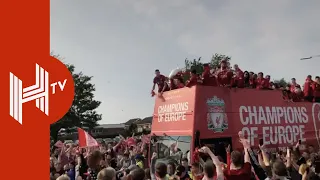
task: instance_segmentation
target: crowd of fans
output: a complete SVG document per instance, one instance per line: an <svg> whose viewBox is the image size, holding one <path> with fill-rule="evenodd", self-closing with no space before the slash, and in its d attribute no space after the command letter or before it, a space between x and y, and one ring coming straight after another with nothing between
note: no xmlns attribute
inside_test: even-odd
<svg viewBox="0 0 320 180"><path fill-rule="evenodd" d="M202 147L195 148L191 159L184 156L178 161L158 161L158 152L148 153L148 143L142 143L140 142L133 146L123 146L122 141L115 143L102 144L98 147L79 148L74 144L68 144L56 149L51 152L50 163L50 176L52 180L270 180L287 180L285 179L299 180L320 179L320 153L315 151L313 146L309 145L307 151L300 152L300 141L293 147L288 147L285 152L279 151L276 153L267 152L265 145L261 144L258 151L253 151L248 140L244 138L241 132L239 132L239 139L243 146L243 151L231 150L230 145L227 145L225 151L227 157L225 161L215 149L208 145L202 145ZM169 148L170 154L177 153L173 151L179 151L179 148ZM156 145L151 142L150 146Z"/></svg>
<svg viewBox="0 0 320 180"><path fill-rule="evenodd" d="M172 77L166 77L161 74L159 70L155 71L156 76L153 81L153 87L151 92L153 97L155 94L154 90L157 83L158 87L158 91L159 95L166 91L187 87L191 87L200 84L206 86L218 86L234 88L250 88L262 90L282 90L284 99L296 102L306 101L311 102L320 102L320 79L317 75L314 80L313 80L311 75L308 75L302 87L297 83L295 78L291 78L291 83L286 86L282 86L278 84L271 81L271 76L269 75L264 76L263 72L256 73L247 71L242 71L236 63L232 69L225 60L222 60L219 68L213 69L210 68L209 64L203 64L203 73L201 74L195 70L191 70L190 75L190 80L184 81L183 77L186 72L181 71L177 71L170 76Z"/></svg>

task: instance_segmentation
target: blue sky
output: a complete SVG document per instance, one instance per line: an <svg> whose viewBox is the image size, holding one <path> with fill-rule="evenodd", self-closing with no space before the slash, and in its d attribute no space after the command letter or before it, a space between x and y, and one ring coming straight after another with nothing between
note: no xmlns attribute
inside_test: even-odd
<svg viewBox="0 0 320 180"><path fill-rule="evenodd" d="M96 0L92 1L84 0L51 0L51 49L56 53L64 57L64 61L75 65L77 70L94 77L93 82L96 86L96 99L103 102L97 111L103 115L102 123L120 123L136 117L144 118L153 114L154 99L150 97L150 92L155 69L160 69L163 74L168 75L171 69L183 66L185 58L193 58L201 56L204 61L208 61L214 52L228 55L232 57L231 63L236 63L244 70L261 71L271 75L272 80L283 77L288 80L292 77L296 77L301 84L308 73L314 76L320 75L320 58L307 61L298 61L301 57L320 54L320 26L318 22L320 1L316 0L303 1L297 0L266 1L246 0L237 1L189 0Z"/></svg>

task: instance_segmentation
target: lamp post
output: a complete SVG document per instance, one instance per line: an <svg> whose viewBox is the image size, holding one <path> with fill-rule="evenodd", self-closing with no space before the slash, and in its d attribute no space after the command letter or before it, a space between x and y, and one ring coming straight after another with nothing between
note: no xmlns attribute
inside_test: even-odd
<svg viewBox="0 0 320 180"><path fill-rule="evenodd" d="M313 58L320 57L320 55L313 55L315 56L306 57L299 59L302 60L308 60Z"/></svg>

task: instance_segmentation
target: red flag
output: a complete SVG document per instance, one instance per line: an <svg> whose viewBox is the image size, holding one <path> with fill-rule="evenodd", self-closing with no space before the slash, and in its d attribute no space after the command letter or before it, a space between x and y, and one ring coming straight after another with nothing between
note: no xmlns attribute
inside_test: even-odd
<svg viewBox="0 0 320 180"><path fill-rule="evenodd" d="M128 138L126 141L126 145L130 147L131 146L136 146L136 143L134 138L132 137Z"/></svg>
<svg viewBox="0 0 320 180"><path fill-rule="evenodd" d="M54 146L59 147L57 148L62 148L64 146L64 142L63 144L60 140L56 142Z"/></svg>
<svg viewBox="0 0 320 180"><path fill-rule="evenodd" d="M98 142L91 136L85 131L83 129L79 128L78 127L78 132L79 146L82 147L90 147L99 146Z"/></svg>

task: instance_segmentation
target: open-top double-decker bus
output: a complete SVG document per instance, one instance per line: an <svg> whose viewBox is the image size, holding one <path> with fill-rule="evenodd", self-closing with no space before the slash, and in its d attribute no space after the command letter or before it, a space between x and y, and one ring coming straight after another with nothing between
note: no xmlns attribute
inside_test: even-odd
<svg viewBox="0 0 320 180"><path fill-rule="evenodd" d="M242 145L239 143L238 132L242 131L245 136L249 139L252 147L257 147L261 141L269 148L274 150L293 146L300 140L303 145L311 144L319 148L320 112L320 104L307 102L289 102L284 100L282 92L275 90L263 90L234 88L216 87L196 85L190 88L183 88L165 92L162 97L156 97L151 133L153 141L156 141L151 148L151 153L157 152L159 159L167 159L172 155L177 160L181 160L183 152L190 161L190 156L193 152L195 147L201 144L212 145L216 151L223 153L225 144L230 144L233 149L242 149ZM181 153L177 156L169 151L178 142L178 148Z"/></svg>

